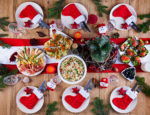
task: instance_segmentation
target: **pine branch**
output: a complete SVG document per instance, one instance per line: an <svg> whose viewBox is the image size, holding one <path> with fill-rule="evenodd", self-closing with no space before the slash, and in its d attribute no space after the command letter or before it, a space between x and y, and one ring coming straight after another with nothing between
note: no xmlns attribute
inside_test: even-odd
<svg viewBox="0 0 150 115"><path fill-rule="evenodd" d="M65 0L60 0L56 2L55 2L53 6L53 7L48 9L48 16L46 17L50 18L53 18L58 19L60 17L61 11L62 11Z"/></svg>
<svg viewBox="0 0 150 115"><path fill-rule="evenodd" d="M109 115L110 104L109 103L106 107L103 103L103 102L104 101L99 98L97 96L91 104L95 107L91 110L95 115Z"/></svg>
<svg viewBox="0 0 150 115"><path fill-rule="evenodd" d="M104 5L102 5L101 0L92 0L92 1L97 7L98 13L99 11L99 16L102 17L104 12L106 14L109 15L109 11L106 10L108 7Z"/></svg>
<svg viewBox="0 0 150 115"><path fill-rule="evenodd" d="M0 34L0 38L3 37L8 36L8 34Z"/></svg>
<svg viewBox="0 0 150 115"><path fill-rule="evenodd" d="M139 82L137 83L143 87L142 92L146 95L150 97L150 84L149 86L146 82L145 84L145 78L144 77L140 77L136 76L136 80Z"/></svg>
<svg viewBox="0 0 150 115"><path fill-rule="evenodd" d="M147 21L141 24L138 24L139 27L143 33L145 33L149 31L150 29L150 20Z"/></svg>
<svg viewBox="0 0 150 115"><path fill-rule="evenodd" d="M0 43L3 48L10 48L12 46L6 43L1 40L0 39Z"/></svg>
<svg viewBox="0 0 150 115"><path fill-rule="evenodd" d="M139 16L137 17L141 19L141 20L145 18L150 18L150 13L148 14L137 15Z"/></svg>
<svg viewBox="0 0 150 115"><path fill-rule="evenodd" d="M9 22L5 20L9 19L7 18L9 17L4 17L0 18L0 29L4 31L5 31L5 26L8 26Z"/></svg>
<svg viewBox="0 0 150 115"><path fill-rule="evenodd" d="M52 103L48 104L46 112L46 115L53 115L54 112L58 110L58 108L56 107L58 103L55 101Z"/></svg>

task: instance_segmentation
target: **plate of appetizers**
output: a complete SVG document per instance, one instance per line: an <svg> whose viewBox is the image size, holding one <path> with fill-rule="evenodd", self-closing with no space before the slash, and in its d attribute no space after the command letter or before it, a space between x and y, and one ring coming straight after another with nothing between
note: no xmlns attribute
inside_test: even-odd
<svg viewBox="0 0 150 115"><path fill-rule="evenodd" d="M20 49L19 50L17 53L16 59L17 63L16 64L19 71L23 74L29 76L35 76L39 74L44 70L46 63L45 53L41 50L39 48L27 47L22 47L24 48Z"/></svg>
<svg viewBox="0 0 150 115"><path fill-rule="evenodd" d="M55 60L60 60L60 59L68 54L71 48L71 46L73 42L73 41L70 37L59 31L58 32L58 33L53 34L53 35L52 39L51 39L46 42L45 42L44 46L44 50L49 57L52 58L57 59Z"/></svg>
<svg viewBox="0 0 150 115"><path fill-rule="evenodd" d="M148 55L149 51L146 47L146 46L143 40L141 39L136 38L138 37L132 37L128 38L125 42L120 45L120 51L119 49L120 57L120 61L123 63L127 64L131 66L137 66L141 65L141 61Z"/></svg>

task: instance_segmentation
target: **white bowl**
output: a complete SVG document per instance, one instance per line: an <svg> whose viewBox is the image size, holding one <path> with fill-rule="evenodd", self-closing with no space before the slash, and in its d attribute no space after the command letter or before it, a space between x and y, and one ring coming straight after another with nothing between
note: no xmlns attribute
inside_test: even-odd
<svg viewBox="0 0 150 115"><path fill-rule="evenodd" d="M62 81L68 84L75 84L79 83L85 78L87 71L87 67L83 59L76 55L68 55L64 57L60 60L60 61L57 68L58 75L59 75ZM72 82L73 81L69 81L63 78L60 71L60 67L62 62L67 58L69 57L75 57L80 60L81 60L84 66L84 74L82 78L80 80Z"/></svg>

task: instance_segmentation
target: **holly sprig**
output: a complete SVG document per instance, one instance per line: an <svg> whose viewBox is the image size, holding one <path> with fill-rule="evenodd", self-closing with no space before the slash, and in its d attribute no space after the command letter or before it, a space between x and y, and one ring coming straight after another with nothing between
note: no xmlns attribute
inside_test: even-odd
<svg viewBox="0 0 150 115"><path fill-rule="evenodd" d="M103 13L109 15L109 11L105 9L109 8L108 7L104 5L102 5L101 0L92 0L92 1L97 7L98 13L99 11L99 16L102 17L103 17Z"/></svg>
<svg viewBox="0 0 150 115"><path fill-rule="evenodd" d="M92 110L91 111L96 115L109 115L110 104L106 105L104 105L103 100L98 97L97 96L91 104L94 106Z"/></svg>
<svg viewBox="0 0 150 115"><path fill-rule="evenodd" d="M53 18L58 19L59 18L64 5L65 0L59 0L55 2L53 6L53 7L48 9L48 16L46 17L50 18Z"/></svg>
<svg viewBox="0 0 150 115"><path fill-rule="evenodd" d="M47 106L46 115L53 115L54 112L58 110L58 108L56 107L58 103L55 101L53 103L49 103Z"/></svg>

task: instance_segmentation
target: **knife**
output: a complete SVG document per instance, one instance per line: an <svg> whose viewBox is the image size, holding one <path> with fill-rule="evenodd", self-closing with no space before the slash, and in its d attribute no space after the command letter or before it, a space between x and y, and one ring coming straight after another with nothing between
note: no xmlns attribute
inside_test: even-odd
<svg viewBox="0 0 150 115"><path fill-rule="evenodd" d="M37 89L42 92L46 90L47 88L47 86L45 84L46 81L43 81L39 88Z"/></svg>
<svg viewBox="0 0 150 115"><path fill-rule="evenodd" d="M131 90L132 91L134 91L138 84L138 82L136 82L136 83Z"/></svg>
<svg viewBox="0 0 150 115"><path fill-rule="evenodd" d="M39 21L40 28L41 27L45 27L49 29L50 29L50 25L49 27L41 18Z"/></svg>
<svg viewBox="0 0 150 115"><path fill-rule="evenodd" d="M80 24L82 28L84 28L89 32L91 32L89 28L88 27L85 22L81 22Z"/></svg>
<svg viewBox="0 0 150 115"><path fill-rule="evenodd" d="M87 92L91 91L94 86L95 86L93 82L92 83L92 79L90 79L84 88L84 90L88 91Z"/></svg>
<svg viewBox="0 0 150 115"><path fill-rule="evenodd" d="M131 22L129 25L135 30L138 32L141 32L141 29L138 27L137 26L134 22Z"/></svg>

